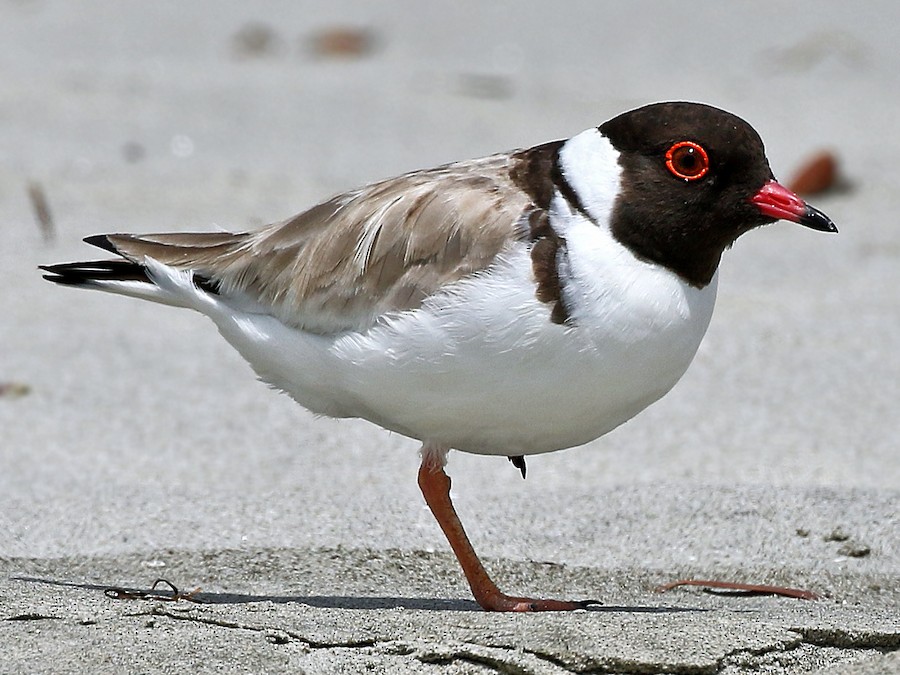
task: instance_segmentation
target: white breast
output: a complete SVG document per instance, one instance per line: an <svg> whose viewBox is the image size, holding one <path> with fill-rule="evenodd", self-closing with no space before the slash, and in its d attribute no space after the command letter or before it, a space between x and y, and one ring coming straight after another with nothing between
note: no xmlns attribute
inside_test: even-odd
<svg viewBox="0 0 900 675"><path fill-rule="evenodd" d="M572 228L569 243L570 278L565 291L572 310L572 326L551 323L549 305L537 301L527 246L515 247L487 274L458 283L416 310L402 314L361 333L346 333L331 339L287 327L269 315L208 311L225 337L244 355L262 379L283 390L312 411L332 416L361 417L404 435L474 453L510 455L540 453L583 444L621 424L668 391L686 370L708 325L715 294L714 284L701 291L684 284L676 276L626 256L611 259L604 254L611 245L594 226Z"/></svg>

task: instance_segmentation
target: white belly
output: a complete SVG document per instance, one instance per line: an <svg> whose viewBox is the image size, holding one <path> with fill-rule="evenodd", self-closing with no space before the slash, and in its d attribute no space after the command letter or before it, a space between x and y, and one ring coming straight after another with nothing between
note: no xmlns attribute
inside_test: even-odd
<svg viewBox="0 0 900 675"><path fill-rule="evenodd" d="M550 323L550 306L536 299L529 254L524 245L513 250L487 274L455 284L449 292L431 298L419 309L399 315L364 332L327 337L291 329L268 315L210 313L225 337L244 355L262 379L283 390L312 411L332 416L365 418L390 430L427 442L480 454L519 455L535 454L583 444L613 429L665 394L683 374L692 359L709 322L715 297L715 282L703 290L690 287L673 274L632 259L627 265L598 270L592 255L570 257L572 281L565 295L572 311L571 326ZM579 265L591 264L588 283L579 282Z"/></svg>

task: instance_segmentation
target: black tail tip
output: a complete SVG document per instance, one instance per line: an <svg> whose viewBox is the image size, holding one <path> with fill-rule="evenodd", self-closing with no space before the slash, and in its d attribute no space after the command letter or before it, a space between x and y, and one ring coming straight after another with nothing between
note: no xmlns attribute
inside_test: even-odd
<svg viewBox="0 0 900 675"><path fill-rule="evenodd" d="M110 260L92 261L46 265L40 265L38 268L50 274L44 275L44 279L62 285L94 285L100 282L131 281L149 282L146 272L140 265L126 260Z"/></svg>
<svg viewBox="0 0 900 675"><path fill-rule="evenodd" d="M38 269L48 273L41 276L43 279L61 285L79 285L84 283L84 279L75 277L68 274L67 266L62 264L55 265L39 265Z"/></svg>

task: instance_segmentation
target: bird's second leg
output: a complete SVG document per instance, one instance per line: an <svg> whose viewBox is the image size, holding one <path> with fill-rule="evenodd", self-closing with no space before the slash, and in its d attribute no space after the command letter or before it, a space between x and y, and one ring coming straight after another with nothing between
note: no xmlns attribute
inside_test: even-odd
<svg viewBox="0 0 900 675"><path fill-rule="evenodd" d="M475 599L482 608L489 611L517 611L522 612L545 611L568 611L587 607L593 601L566 601L508 596L501 592L490 578L473 548L455 511L449 494L451 482L443 468L446 452L424 446L423 459L418 474L418 483L426 502L448 540L462 568Z"/></svg>

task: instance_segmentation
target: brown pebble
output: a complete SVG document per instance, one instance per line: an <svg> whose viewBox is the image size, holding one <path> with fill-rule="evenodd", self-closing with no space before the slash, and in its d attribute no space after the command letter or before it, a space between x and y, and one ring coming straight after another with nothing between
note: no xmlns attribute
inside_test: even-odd
<svg viewBox="0 0 900 675"><path fill-rule="evenodd" d="M374 46L374 36L369 30L349 27L333 27L323 29L314 34L310 41L311 50L316 56L330 58L360 57L371 52Z"/></svg>
<svg viewBox="0 0 900 675"><path fill-rule="evenodd" d="M838 176L838 162L836 156L830 151L824 150L815 154L805 161L795 173L793 177L788 183L788 188L799 195L810 195L823 193L835 187Z"/></svg>

